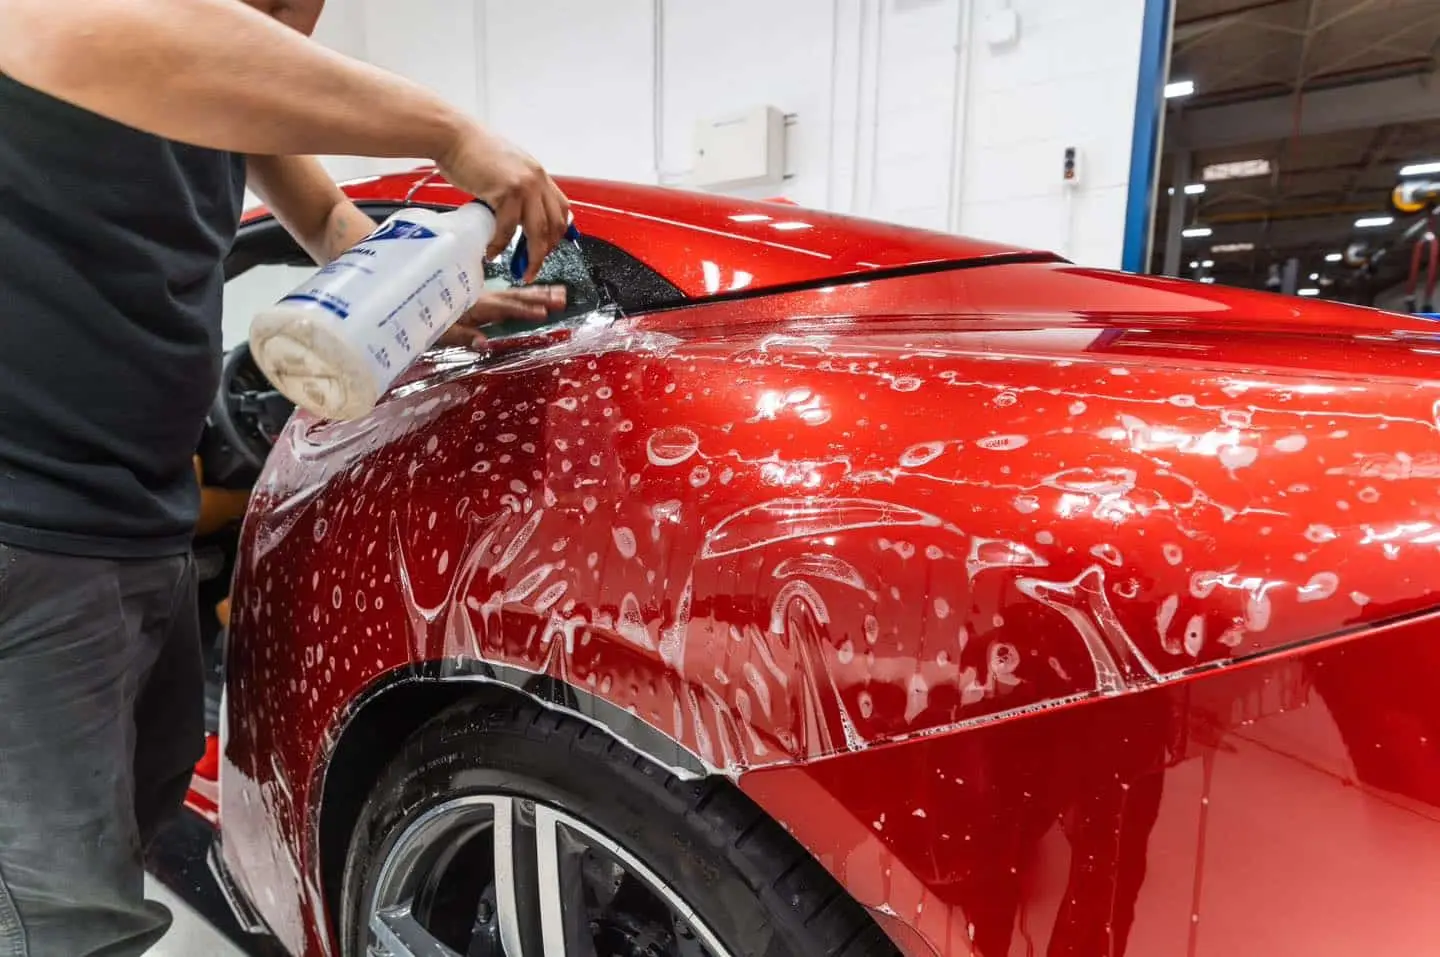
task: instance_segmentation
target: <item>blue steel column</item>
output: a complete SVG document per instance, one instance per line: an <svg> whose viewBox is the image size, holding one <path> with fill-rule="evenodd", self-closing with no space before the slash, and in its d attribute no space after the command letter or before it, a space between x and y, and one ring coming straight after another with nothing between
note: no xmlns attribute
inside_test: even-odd
<svg viewBox="0 0 1440 957"><path fill-rule="evenodd" d="M1164 87L1167 80L1174 0L1145 0L1144 18L1136 102L1122 262L1122 268L1131 273L1148 271L1154 222L1154 207L1164 115Z"/></svg>

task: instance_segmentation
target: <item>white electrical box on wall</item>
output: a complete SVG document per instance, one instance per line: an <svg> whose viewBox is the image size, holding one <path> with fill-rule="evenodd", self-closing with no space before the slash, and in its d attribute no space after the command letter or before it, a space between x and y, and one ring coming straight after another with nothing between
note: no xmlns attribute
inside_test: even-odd
<svg viewBox="0 0 1440 957"><path fill-rule="evenodd" d="M983 30L987 44L993 48L1002 48L1014 45L1019 38L1020 28L1019 16L1015 10L1006 7L992 11L983 20Z"/></svg>
<svg viewBox="0 0 1440 957"><path fill-rule="evenodd" d="M697 187L717 189L781 184L785 168L785 114L775 107L763 106L746 111L700 121L697 125L695 136L695 158L690 183Z"/></svg>

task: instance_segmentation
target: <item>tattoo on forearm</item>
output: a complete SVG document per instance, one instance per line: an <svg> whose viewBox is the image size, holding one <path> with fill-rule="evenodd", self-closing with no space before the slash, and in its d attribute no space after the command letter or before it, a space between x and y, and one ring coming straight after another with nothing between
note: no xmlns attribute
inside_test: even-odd
<svg viewBox="0 0 1440 957"><path fill-rule="evenodd" d="M332 216L327 238L329 258L337 257L368 236L376 227L375 221L352 204L346 203L336 209Z"/></svg>

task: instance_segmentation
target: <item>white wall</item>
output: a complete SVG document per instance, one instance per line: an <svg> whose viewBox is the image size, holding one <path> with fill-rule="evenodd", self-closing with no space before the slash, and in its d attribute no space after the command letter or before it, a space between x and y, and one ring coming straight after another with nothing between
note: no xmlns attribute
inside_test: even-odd
<svg viewBox="0 0 1440 957"><path fill-rule="evenodd" d="M1119 266L1144 0L590 0L332 0L317 37L334 46L424 82L535 154L554 172L681 185L689 168L693 127L702 118L769 102L793 115L788 131L788 179L782 186L747 191L754 196L784 195L801 204L1055 250L1087 264ZM985 40L988 17L1006 6L1019 13L1019 41L996 49ZM1063 148L1073 145L1081 150L1083 183L1067 192L1060 180ZM339 176L360 175L406 164L336 159L330 168Z"/></svg>
<svg viewBox="0 0 1440 957"><path fill-rule="evenodd" d="M484 54L476 64L485 93L487 122L537 156L552 172L654 183L653 63L654 55L652 0L531 0L503 2L477 1L485 20Z"/></svg>
<svg viewBox="0 0 1440 957"><path fill-rule="evenodd" d="M365 7L350 0L333 0L327 6L316 28L314 39L344 54L368 60L372 59L366 39ZM354 157L321 157L322 162L337 181L353 179L380 171L385 166L378 160ZM260 204L257 196L247 190L245 204L246 208ZM435 86L449 98L454 99L460 90ZM410 75L418 64L408 64L400 71Z"/></svg>
<svg viewBox="0 0 1440 957"><path fill-rule="evenodd" d="M366 39L366 25L362 16L355 15L364 9L352 7L350 0L333 0L323 13L314 35L315 39L345 54L364 59L371 58ZM333 176L341 181L367 175L375 168L375 160L351 157L324 157L323 161ZM454 90L444 90L446 97L454 97Z"/></svg>
<svg viewBox="0 0 1440 957"><path fill-rule="evenodd" d="M964 119L959 225L965 233L1059 250L1079 262L1118 267L1121 260L1143 17L1144 0L1013 0L1021 21L1020 41L1013 48L992 50L979 34L966 46L972 56L968 75L970 112ZM1066 146L1079 147L1081 184L1069 198L1059 175Z"/></svg>
<svg viewBox="0 0 1440 957"><path fill-rule="evenodd" d="M711 4L700 0L670 0L663 4L663 178L681 185L692 163L692 145L696 121L767 103L795 115L788 129L788 161L796 177L781 186L747 191L756 196L784 195L804 205L824 208L829 205L830 110L833 79L831 62L836 5L827 0L727 0Z"/></svg>

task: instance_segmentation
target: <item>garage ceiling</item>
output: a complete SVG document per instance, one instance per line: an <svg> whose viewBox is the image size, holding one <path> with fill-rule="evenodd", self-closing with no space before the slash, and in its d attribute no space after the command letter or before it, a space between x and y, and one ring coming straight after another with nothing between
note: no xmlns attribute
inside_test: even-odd
<svg viewBox="0 0 1440 957"><path fill-rule="evenodd" d="M1306 269L1323 267L1323 254L1343 248L1355 235L1352 225L1358 216L1384 214L1398 168L1408 162L1440 158L1440 0L1177 0L1170 78L1195 80L1196 95L1170 101L1154 263L1163 263L1169 210L1167 190L1180 176L1197 183L1205 165L1262 158L1270 162L1269 175L1208 183L1205 194L1185 200L1186 223L1212 226L1214 236L1185 244L1182 260L1215 258L1217 280L1242 285L1262 285L1272 263L1297 255ZM1211 254L1212 244L1255 243L1253 253ZM1392 229L1363 234L1368 241L1396 240L1407 224L1399 221ZM1189 153L1190 174L1178 160L1181 153Z"/></svg>
<svg viewBox="0 0 1440 957"><path fill-rule="evenodd" d="M1223 0L1178 0L1174 33L1173 66L1196 80L1199 93L1188 105L1195 107L1266 95L1284 95L1329 84L1431 71L1440 33L1440 5L1431 0Z"/></svg>

